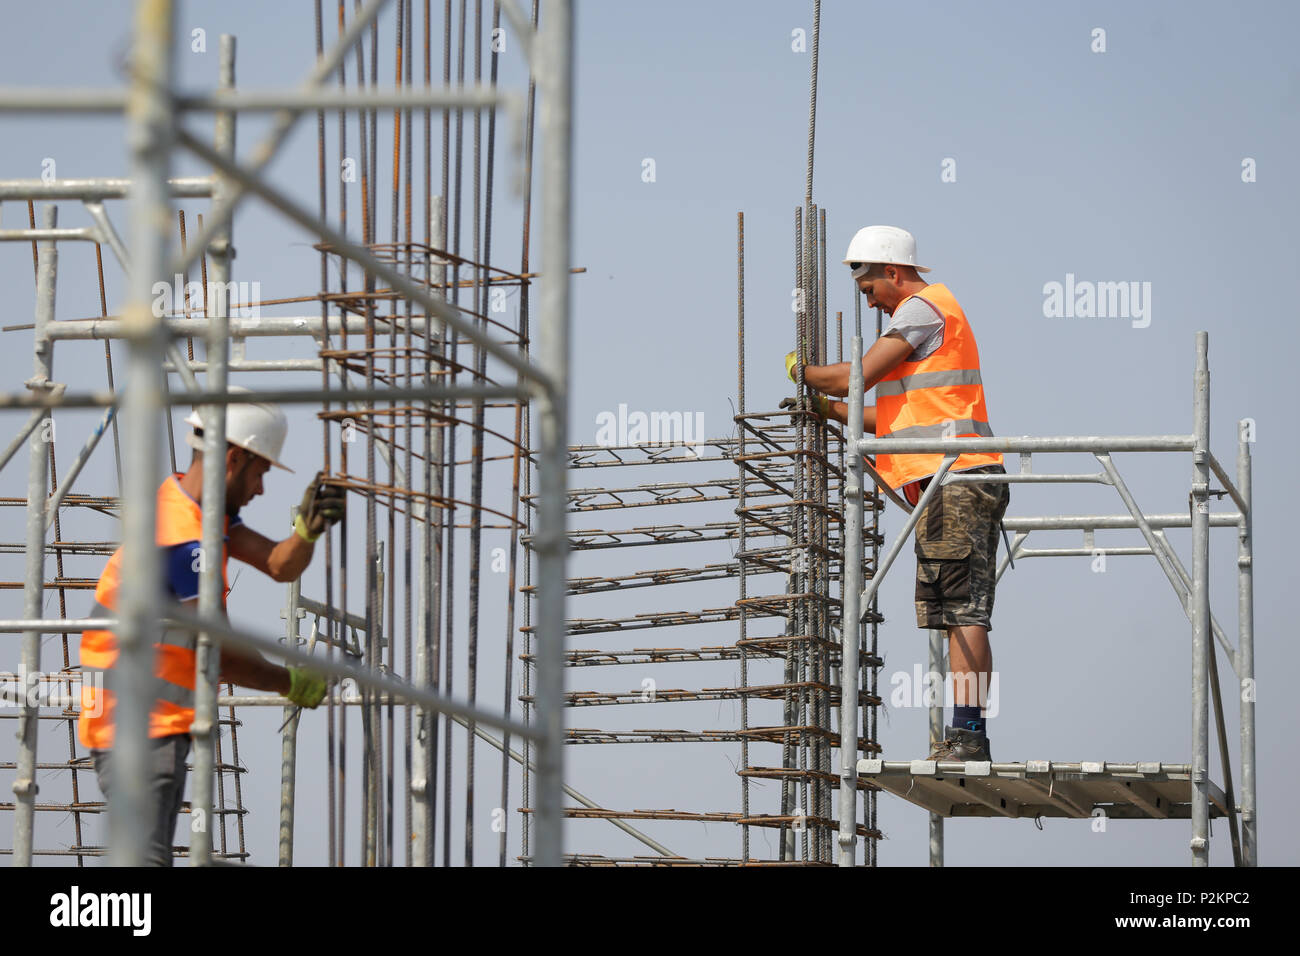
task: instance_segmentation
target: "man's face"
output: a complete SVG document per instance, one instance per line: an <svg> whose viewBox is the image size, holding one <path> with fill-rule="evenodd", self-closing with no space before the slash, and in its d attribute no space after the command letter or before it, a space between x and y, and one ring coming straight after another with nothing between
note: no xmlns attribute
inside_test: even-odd
<svg viewBox="0 0 1300 956"><path fill-rule="evenodd" d="M270 461L240 448L231 448L227 455L227 493L226 498L228 515L233 516L245 505L255 497L263 493L263 477L271 466Z"/></svg>
<svg viewBox="0 0 1300 956"><path fill-rule="evenodd" d="M880 308L887 314L892 316L894 309L903 297L898 284L899 275L897 268L887 265L869 270L867 274L858 278L857 282L860 292L865 295L869 308Z"/></svg>

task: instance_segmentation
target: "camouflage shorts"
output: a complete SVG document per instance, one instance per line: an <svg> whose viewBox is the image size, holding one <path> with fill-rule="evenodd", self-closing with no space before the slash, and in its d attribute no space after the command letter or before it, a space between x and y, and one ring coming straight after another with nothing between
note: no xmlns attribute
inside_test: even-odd
<svg viewBox="0 0 1300 956"><path fill-rule="evenodd" d="M981 625L990 629L995 590L1000 522L1009 504L1010 486L1006 483L960 483L942 485L920 516L915 531L917 570L915 604L919 629L944 629L953 625ZM1002 465L991 465L965 470L963 474L1006 473Z"/></svg>

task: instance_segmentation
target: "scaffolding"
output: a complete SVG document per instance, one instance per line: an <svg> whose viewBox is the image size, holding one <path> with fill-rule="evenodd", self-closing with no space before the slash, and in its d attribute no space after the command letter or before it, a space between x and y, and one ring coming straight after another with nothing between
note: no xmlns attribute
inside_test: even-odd
<svg viewBox="0 0 1300 956"><path fill-rule="evenodd" d="M943 818L953 816L1036 818L1042 816L1190 819L1192 865L1208 866L1211 816L1227 816L1235 866L1256 866L1258 842L1255 791L1255 763L1251 469L1252 420L1239 421L1236 483L1210 450L1208 332L1196 332L1192 433L1142 436L942 437L942 426L934 428L934 436L865 438L862 433L864 394L861 336L852 338L844 512L849 555L860 554L866 476L882 491L887 488L866 457L873 454L943 454L943 462L913 509L892 491L885 491L909 516L865 588L857 571L862 562L848 557L844 628L860 617L910 536L924 508L943 484L959 482L1096 483L1113 486L1128 513L1113 515L1054 515L1005 519L1004 526L1016 534L997 570L999 579L1015 558L1112 555L1152 555L1165 573L1192 627L1191 762L1178 764L1038 761L1017 762L860 759L841 750L842 787L861 776L930 811L930 865L943 865ZM1192 453L1192 477L1187 514L1145 514L1110 457L1117 452ZM1237 529L1238 640L1235 648L1211 611L1209 600L1209 531L1213 526ZM1241 801L1236 804L1217 661L1216 641L1239 680ZM1019 453L1020 472L1000 475L948 473L963 452ZM1091 452L1103 469L1096 474L1034 473L1033 454ZM1023 542L1032 531L1051 529L1083 531L1083 547L1026 549ZM853 866L854 802L841 799L839 844L841 866ZM1147 546L1098 549L1095 531L1139 528ZM1165 536L1165 529L1177 527L1192 530L1192 567L1190 575ZM1211 698L1224 780L1221 789L1209 777L1209 722ZM930 632L930 672L945 673L939 630ZM845 667L840 695L847 699L856 693L857 670ZM930 711L931 740L942 737L942 699ZM1236 512L1210 512L1210 497L1227 495L1238 508ZM1211 475L1222 487L1211 488Z"/></svg>
<svg viewBox="0 0 1300 956"><path fill-rule="evenodd" d="M1209 863L1209 819L1227 816L1237 864L1256 864L1250 470L1248 423L1241 423L1235 483L1209 451L1208 339L1199 332L1191 435L880 439L863 437L863 315L855 286L848 428L821 420L800 377L785 408L753 410L745 398L745 216L737 215L737 402L730 435L568 444L572 2L553 0L526 19L514 0L492 4L492 38L503 13L531 74L526 94L498 87L495 43L483 83L483 3L444 8L441 88L433 83L435 17L408 0L340 7L332 46L316 3L316 65L296 92L238 90L233 38L222 37L218 89L197 95L176 90L169 56L175 41L172 3L141 1L128 90L0 92L0 110L126 116L133 160L129 179L0 181L0 201L27 203L28 228L0 230L0 240L32 243L37 302L32 330L36 365L26 393L0 397L0 409L27 415L0 464L29 448L27 495L0 500L25 512L25 539L0 545L24 561L22 617L0 621L0 634L21 635L20 661L0 682L20 732L13 773L13 862L25 866L45 856L141 861L149 796L142 786L151 646L160 626L179 623L201 633L190 814L192 865L250 862L239 732L247 708L282 708L278 863L293 864L300 714L282 697L218 687L214 641L318 668L341 682L326 700L329 864L424 865L476 862L474 813L483 802L478 743L500 753L499 809L521 808L518 863L593 866L876 866L880 793L894 794L930 812L930 863L943 863L943 820L949 817L1190 819L1194 864ZM879 745L880 585L943 482L1093 482L1116 488L1128 514L1006 517L1012 540L996 574L1020 558L1094 555L1096 531L1140 529L1147 545L1100 551L1157 558L1193 626L1193 731L1190 763L887 761ZM276 375L254 395L316 412L325 472L364 512L324 539L324 594L287 584L278 638L226 622L217 562L205 563L197 616L163 606L153 508L174 406L195 404L203 418L207 456L219 457L232 373ZM320 284L303 294L249 304L206 295L231 283L232 212L251 195L316 238ZM68 636L111 626L122 636L119 780L109 807L88 798L74 730L81 681ZM796 368L844 359L842 314L830 328L825 211L811 199L820 3L815 4L806 195L793 220ZM1144 514L1110 458L1113 452L1192 452L1189 514ZM519 261L506 269L493 244L493 160L498 112L516 143L524 213ZM582 759L649 746L656 757L640 763L649 806L611 807L563 781L583 783ZM310 210L268 182L265 171L300 119L316 114L318 209ZM1211 527L1238 528L1238 641L1233 645L1208 609L1208 540ZM94 244L101 310L96 318L57 319L58 248L66 241ZM880 482L867 457L880 452L947 456L915 509ZM120 540L131 566L116 619L79 619L85 593ZM1214 643L1241 679L1240 803L1234 797ZM57 380L53 353L102 341L107 388L80 392ZM89 437L62 470L48 422L67 409L100 410ZM542 271L534 273L529 249L535 92L540 92ZM1019 453L1018 475L947 474L962 451ZM224 475L204 469L203 548L219 553ZM1100 474L1035 474L1033 454L1092 452ZM87 464L111 433L118 493L86 493ZM273 113L271 134L237 162L234 119L244 113ZM484 531L508 534L504 589L483 582ZM126 308L111 316L102 272L105 247L130 278ZM379 81L380 12L395 8L392 85ZM612 827L650 853L585 847L586 826ZM686 825L734 828L736 849L701 852ZM75 835L64 847L38 843L37 815L70 817ZM37 760L40 721L67 731L67 759ZM154 283L180 274L187 293L179 309L154 310ZM1082 548L1025 548L1038 530L1082 530ZM331 197L332 170L356 153L361 206L343 186ZM1188 574L1164 535L1167 528L1192 528L1194 561ZM171 177L171 157L181 149L212 167L211 176ZM890 501L910 517L886 550L879 517ZM1225 776L1222 788L1208 778L1211 701ZM234 305L287 309L316 302L317 314L242 317ZM494 317L493 296L511 290L520 297L516 323ZM472 186L463 186L464 110L472 113ZM704 747L708 771L657 779ZM68 798L37 798L37 774L67 782ZM494 832L496 863L510 863L508 811ZM180 122L195 113L216 118L210 143ZM108 812L108 840L88 840L83 820ZM83 207L90 225L59 227L60 205ZM496 602L505 624L495 643L480 624ZM124 200L132 224L123 240L107 210ZM940 631L930 632L930 671L945 671ZM392 166L380 160L381 117L392 124ZM480 703L487 677L501 677L500 707ZM62 659L43 672L42 640L59 639ZM540 284L538 348L531 343L532 282ZM705 600L701 589L735 584L734 600ZM122 521L121 534L89 532L95 521ZM184 203L207 203L189 234ZM1214 495L1231 497L1237 511L1210 513ZM930 709L931 738L942 733L942 702ZM250 341L280 350L273 358L249 357ZM316 354L286 359L291 343L306 341ZM125 385L112 348L128 345ZM48 592L58 592L58 617L44 615ZM441 114L441 157L434 148L434 111ZM292 375L314 376L318 384L281 386Z"/></svg>
<svg viewBox="0 0 1300 956"><path fill-rule="evenodd" d="M492 4L492 37L484 37L483 2L445 9L441 87L432 82L434 20L427 0L419 17L411 0L372 0L351 13L340 3L337 38L327 49L321 2L316 2L316 63L301 87L292 91L236 89L234 38L221 37L219 89L192 95L174 87L175 9L168 0L142 0L138 7L126 90L22 90L0 95L2 111L124 116L131 158L129 178L0 182L0 201L27 201L30 228L0 230L0 239L33 243L36 270L35 369L26 393L0 397L0 408L29 415L0 464L29 445L27 496L4 503L26 508L26 540L5 552L24 554L23 617L0 622L0 633L21 635L21 661L0 683L19 725L13 773L13 863L26 866L42 856L108 857L121 866L142 861L150 816L144 760L153 644L161 626L180 625L199 633L189 859L195 865L246 861L237 708L284 706L279 863L292 863L298 710L277 696L218 694L215 641L311 667L343 682L328 698L329 863L346 863L349 793L361 794L360 863L432 865L441 822L442 863L452 862L452 786L464 787L464 861L473 862L475 742L501 749L503 807L515 739L528 747L534 804L529 863L560 863L562 782L561 711L564 604L572 93L572 4L554 0L526 19L513 0ZM327 479L364 506L364 545L349 547L346 524L324 540L325 594L315 601L290 584L281 639L232 626L224 617L219 562L203 562L197 615L164 605L154 534L154 504L172 406L194 404L202 417L206 460L224 458L225 405L251 399L317 408ZM537 473L533 542L536 598L525 678L535 700L526 722L515 718L508 665L501 709L480 704L478 694L480 567L483 529L518 530L519 475ZM240 317L222 291L231 288L232 213L250 195L318 239L321 285L315 293L240 307L319 302L318 316ZM108 807L86 799L74 728L81 679L67 637L88 627L113 628L119 639L114 788ZM498 113L506 117L524 206L521 266L491 265L494 154ZM58 243L93 242L100 267L101 317L63 321L54 315ZM271 184L264 173L301 119L317 119L319 206L314 212ZM64 558L102 563L120 538L126 567L116 618L80 619L67 593L94 589L96 577L65 577ZM103 341L108 390L78 392L54 376L57 342ZM60 483L55 467L52 416L68 409L103 409L101 419ZM348 125L356 122L362 209L350 219L343 184L331 225L326 169L349 159ZM120 479L117 495L72 493L78 473L110 430ZM542 273L528 271L535 93L540 93ZM220 554L224 472L208 467L202 492L203 552ZM530 72L527 92L497 86L502 13ZM315 373L317 385L230 391L229 372ZM393 128L389 236L379 236L380 117ZM271 133L241 160L235 158L235 117L248 113L272 113ZM247 340L312 339L314 359L247 358ZM61 848L36 843L36 811L71 814L75 840ZM109 316L100 252L107 246L128 275L121 316ZM122 521L112 540L65 540L62 525L95 513ZM38 727L51 719L68 728L68 760L38 762ZM395 8L393 83L379 78L380 13ZM37 772L68 771L72 799L37 802ZM508 502L493 508L484 498L485 464L512 471ZM520 295L517 325L495 319L488 298L509 287ZM211 176L171 178L173 155L182 150L211 167ZM157 308L156 282L170 289L174 275L187 287L181 310ZM346 753L349 710L361 717L361 774ZM465 110L473 117L473 185L462 185ZM83 205L92 225L58 229L59 203ZM108 810L107 842L87 842L81 818ZM510 550L505 661L513 659L514 547ZM61 634L63 656L56 671L42 672L42 640ZM183 200L211 200L196 235L186 233ZM434 112L442 114L441 192L432 181ZM181 120L201 113L215 116L215 135L206 141ZM414 117L422 117L423 190L413 171ZM116 232L105 204L127 199L127 238ZM113 341L128 344L124 387L114 384ZM529 289L540 285L537 347L531 346ZM463 769L453 768L452 723L464 726ZM423 85L414 79L416 20L423 28ZM59 591L59 617L42 614L46 588ZM468 612L454 604L459 579L468 577ZM202 271L201 292L189 298L189 274ZM330 127L338 136L337 158L325 146ZM227 817L234 820L238 849L227 841ZM406 793L394 793L395 769L402 770ZM455 556L458 539L467 539L468 560ZM47 556L56 560L57 576L47 583ZM462 206L473 234L462 237ZM407 851L399 850L403 810ZM168 235L179 222L179 251ZM195 361L193 338L207 348Z"/></svg>

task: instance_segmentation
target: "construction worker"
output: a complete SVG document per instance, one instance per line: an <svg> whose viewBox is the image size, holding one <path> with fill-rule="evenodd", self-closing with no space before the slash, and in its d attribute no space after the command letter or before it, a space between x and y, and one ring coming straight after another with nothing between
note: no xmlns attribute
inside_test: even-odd
<svg viewBox="0 0 1300 956"><path fill-rule="evenodd" d="M239 509L263 491L263 477L272 466L291 471L279 461L287 431L286 415L274 404L232 403L227 407L225 469L226 473L225 536L221 559L223 613L229 588L225 565L230 555L280 582L294 581L310 563L316 539L344 513L344 490L323 484L323 473L317 475L305 493L291 535L276 542L248 528L238 516ZM195 716L196 634L167 628L155 648L156 691L149 718L150 758L149 783L155 803L147 863L170 867L175 826L183 797L190 728ZM201 499L204 467L201 421L196 411L185 421L196 430L185 438L194 452L188 471L168 476L157 492L156 541L162 552L166 593L183 607L197 611L201 557ZM79 647L83 676L78 734L81 743L90 750L101 790L107 797L113 785L111 751L114 735L113 667L118 655L116 639L110 631L85 630ZM284 695L296 705L314 709L326 695L327 679L305 668L276 666L256 653L222 647L220 651L220 680ZM96 586L92 617L115 617L123 551L119 548L111 557Z"/></svg>
<svg viewBox="0 0 1300 956"><path fill-rule="evenodd" d="M890 226L868 226L854 234L844 259L870 307L882 309L892 321L862 358L864 389L877 388L877 405L864 407L864 431L879 438L991 436L975 337L963 310L945 284L928 284L920 275L931 270L917 264L915 239L908 231ZM991 760L984 713L993 665L988 635L994 599L998 534L1011 494L1007 482L942 484L920 515L915 529L917 627L948 630L950 671L954 684L954 718L929 757L934 760ZM882 480L914 506L943 461L943 454L881 455L873 463ZM820 415L847 422L847 404L826 397L848 395L849 362L803 368L804 383L817 391L815 407ZM961 453L950 472L1005 474L1001 453ZM787 372L793 381L794 352L786 357Z"/></svg>

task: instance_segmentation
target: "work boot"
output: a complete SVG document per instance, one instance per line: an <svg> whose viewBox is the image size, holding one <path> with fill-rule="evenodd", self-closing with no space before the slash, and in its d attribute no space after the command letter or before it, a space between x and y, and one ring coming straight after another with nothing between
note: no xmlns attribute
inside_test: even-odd
<svg viewBox="0 0 1300 956"><path fill-rule="evenodd" d="M991 761L988 736L965 729L945 727L945 739L936 744L928 759L938 761Z"/></svg>

